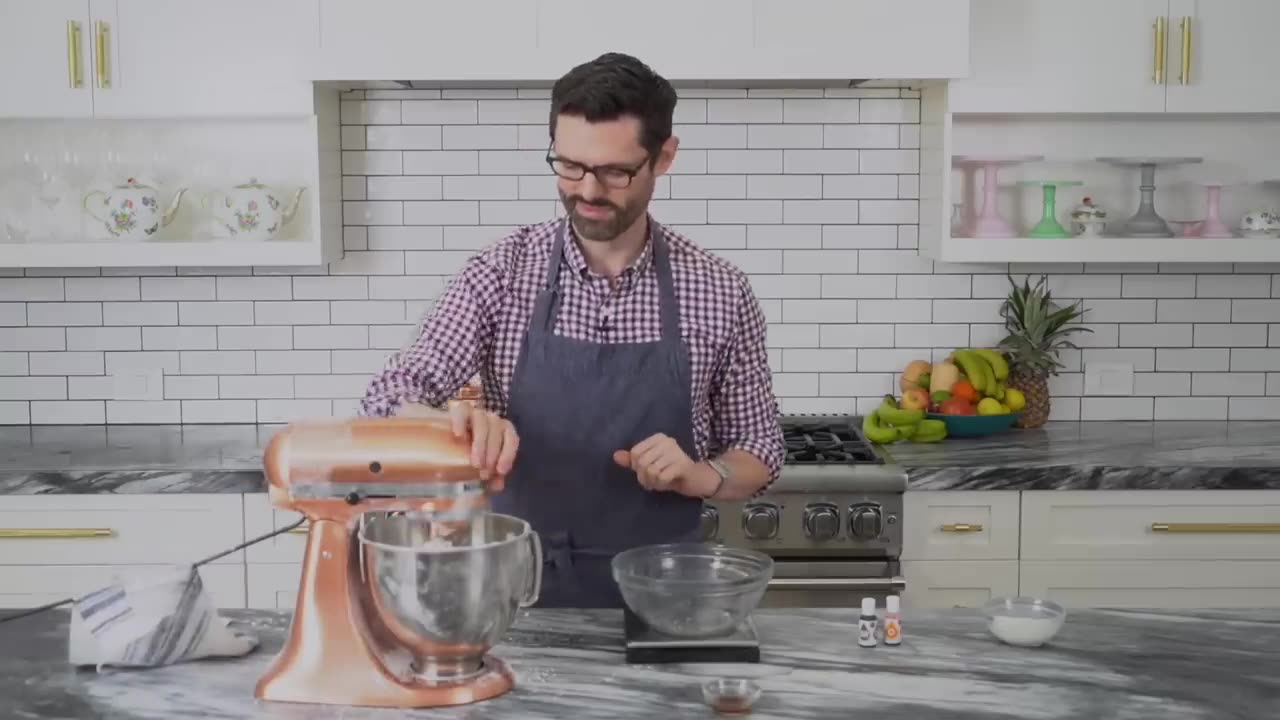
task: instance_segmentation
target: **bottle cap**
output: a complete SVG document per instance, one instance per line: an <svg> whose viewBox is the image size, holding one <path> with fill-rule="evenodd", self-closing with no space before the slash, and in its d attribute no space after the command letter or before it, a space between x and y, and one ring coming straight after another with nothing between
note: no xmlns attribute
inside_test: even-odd
<svg viewBox="0 0 1280 720"><path fill-rule="evenodd" d="M898 613L900 609L900 597L892 595L886 598L886 610L890 613Z"/></svg>
<svg viewBox="0 0 1280 720"><path fill-rule="evenodd" d="M874 597L863 597L861 611L865 615L874 615L876 612L876 602Z"/></svg>

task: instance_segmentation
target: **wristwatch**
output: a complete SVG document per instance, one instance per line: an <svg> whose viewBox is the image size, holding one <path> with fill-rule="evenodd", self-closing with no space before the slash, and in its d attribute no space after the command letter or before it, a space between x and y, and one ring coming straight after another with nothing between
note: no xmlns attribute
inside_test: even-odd
<svg viewBox="0 0 1280 720"><path fill-rule="evenodd" d="M718 484L712 492L704 496L704 499L709 499L714 497L721 489L729 477L731 473L730 467L722 461L717 459L708 459L707 464L718 474L719 478Z"/></svg>

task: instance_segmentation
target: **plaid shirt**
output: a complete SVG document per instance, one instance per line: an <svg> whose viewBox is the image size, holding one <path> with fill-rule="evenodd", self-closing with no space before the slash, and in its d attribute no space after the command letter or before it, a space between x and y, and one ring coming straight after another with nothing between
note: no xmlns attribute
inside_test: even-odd
<svg viewBox="0 0 1280 720"><path fill-rule="evenodd" d="M422 324L420 334L411 345L391 356L369 385L360 407L364 415L392 415L404 401L441 407L478 372L483 387L485 408L505 415L511 380L538 293L543 287L559 221L553 220L524 226L472 257L450 284ZM700 458L713 457L734 448L750 452L770 469L770 483L778 476L785 452L766 349L766 321L744 273L725 260L702 249L683 236L659 225L668 245L674 285L679 304L681 335L690 355L694 436ZM615 289L607 278L590 271L576 242L565 242L561 280L562 294L555 334L601 343L656 342L661 334L657 279L650 244L619 279Z"/></svg>

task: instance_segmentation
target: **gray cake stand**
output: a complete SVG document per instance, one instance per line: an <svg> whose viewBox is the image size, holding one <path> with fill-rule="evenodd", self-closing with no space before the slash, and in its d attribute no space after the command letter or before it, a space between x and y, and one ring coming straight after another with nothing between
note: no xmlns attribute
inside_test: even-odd
<svg viewBox="0 0 1280 720"><path fill-rule="evenodd" d="M1141 173L1140 192L1140 205L1137 211L1122 227L1119 234L1124 237L1147 238L1173 238L1175 234L1168 224L1156 211L1154 205L1155 179L1155 167L1160 166L1169 166L1202 162L1202 158L1194 157L1099 157L1098 161L1124 167L1138 167Z"/></svg>

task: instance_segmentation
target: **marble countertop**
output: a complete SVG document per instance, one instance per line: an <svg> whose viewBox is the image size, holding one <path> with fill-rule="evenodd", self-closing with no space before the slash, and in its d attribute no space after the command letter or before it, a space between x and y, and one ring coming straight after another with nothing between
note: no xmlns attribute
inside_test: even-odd
<svg viewBox="0 0 1280 720"><path fill-rule="evenodd" d="M986 438L952 438L937 444L897 443L884 449L894 461L908 470L910 490L999 489L1280 489L1280 422L1186 422L1120 422L1052 423L1036 430L1016 430ZM77 493L263 492L262 450L279 425L166 425L158 426L17 426L0 428L0 494Z"/></svg>
<svg viewBox="0 0 1280 720"><path fill-rule="evenodd" d="M1073 611L1053 643L1033 650L1003 646L988 635L977 612L964 610L906 612L902 646L867 649L856 647L856 612L844 610L760 610L755 616L763 648L760 664L627 665L623 659L619 611L532 610L523 613L494 653L508 662L516 675L516 689L493 700L458 708L411 711L262 703L252 697L255 682L283 641L289 615L282 611L232 611L225 613L262 640L261 648L244 658L198 661L147 670L74 670L66 664L66 612L60 610L0 625L0 644L23 651L0 655L0 692L9 718L38 719L168 720L172 718L358 720L399 717L497 719L712 717L700 697L699 682L717 676L753 677L765 692L750 717L768 719L857 717L954 720L999 719L1068 720L1078 718L1261 720L1280 718L1280 650L1280 611Z"/></svg>

